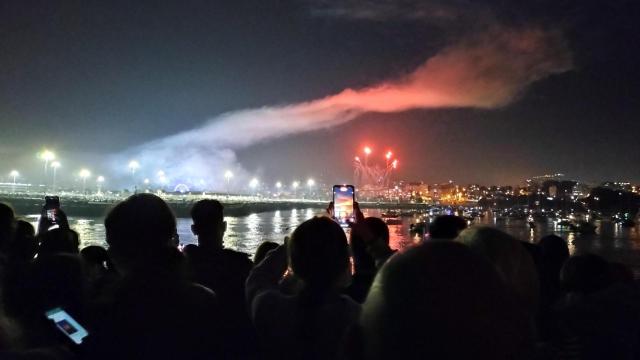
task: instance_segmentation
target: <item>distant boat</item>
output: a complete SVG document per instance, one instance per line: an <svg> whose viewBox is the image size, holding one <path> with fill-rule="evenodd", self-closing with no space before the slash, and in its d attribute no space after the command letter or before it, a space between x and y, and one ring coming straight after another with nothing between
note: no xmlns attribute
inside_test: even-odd
<svg viewBox="0 0 640 360"><path fill-rule="evenodd" d="M597 227L595 224L588 222L585 221L581 221L575 224L570 224L569 226L572 231L578 232L584 234L595 234L596 232Z"/></svg>
<svg viewBox="0 0 640 360"><path fill-rule="evenodd" d="M388 211L380 214L383 219L390 218L396 218L400 216L400 215L398 212L394 211Z"/></svg>
<svg viewBox="0 0 640 360"><path fill-rule="evenodd" d="M387 219L383 219L387 225L402 225L402 220L398 218L385 218Z"/></svg>

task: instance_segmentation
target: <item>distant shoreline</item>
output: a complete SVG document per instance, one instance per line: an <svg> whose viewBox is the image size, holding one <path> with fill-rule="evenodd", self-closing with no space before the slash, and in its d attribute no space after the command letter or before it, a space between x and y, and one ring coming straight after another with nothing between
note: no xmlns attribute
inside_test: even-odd
<svg viewBox="0 0 640 360"><path fill-rule="evenodd" d="M304 200L250 200L242 201L225 199L223 196L216 199L224 205L225 216L244 216L255 213L305 208L325 209L330 201ZM85 200L61 197L61 207L68 216L83 217L103 217L119 200L107 200L101 201ZM37 196L11 196L11 194L0 194L0 201L10 204L18 215L39 214L44 203L43 197ZM203 198L195 197L191 199L165 199L177 217L189 217L190 208L194 202ZM428 204L392 203L360 202L362 208L409 209L426 207Z"/></svg>

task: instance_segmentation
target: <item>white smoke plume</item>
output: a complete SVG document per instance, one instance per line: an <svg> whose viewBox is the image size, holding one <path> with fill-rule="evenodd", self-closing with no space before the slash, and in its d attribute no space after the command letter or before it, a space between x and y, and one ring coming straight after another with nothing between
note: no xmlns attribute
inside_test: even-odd
<svg viewBox="0 0 640 360"><path fill-rule="evenodd" d="M346 89L337 94L311 101L282 106L272 106L226 113L210 120L201 127L141 145L118 155L116 163L121 165L123 160L135 158L146 167L165 170L171 182L178 181L212 189L223 189L225 185L222 173L225 169L233 169L239 176L244 172L237 162L234 151L257 143L291 135L336 126L352 120L367 112L398 112L414 109L445 108L479 108L490 109L504 106L512 102L532 83L553 74L565 72L571 68L571 55L559 33L536 28L508 29L500 27L475 36L443 49L406 76L361 89Z"/></svg>

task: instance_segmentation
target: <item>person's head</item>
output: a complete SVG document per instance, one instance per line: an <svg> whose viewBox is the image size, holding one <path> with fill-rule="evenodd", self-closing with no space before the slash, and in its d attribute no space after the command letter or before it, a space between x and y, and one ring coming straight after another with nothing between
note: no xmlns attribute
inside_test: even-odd
<svg viewBox="0 0 640 360"><path fill-rule="evenodd" d="M176 222L174 214L166 203L160 197L150 194L135 194L120 202L110 211L105 219L106 240L109 245L109 253L113 255L113 260L117 259L120 263L124 261L129 263L146 258L152 254L170 248L175 248L174 236L176 232Z"/></svg>
<svg viewBox="0 0 640 360"><path fill-rule="evenodd" d="M78 233L73 230L61 228L56 228L37 235L37 239L39 243L38 254L40 255L60 253L77 254L79 253L79 238Z"/></svg>
<svg viewBox="0 0 640 360"><path fill-rule="evenodd" d="M199 200L194 204L191 210L191 215L193 222L191 228L194 235L198 236L199 246L222 246L223 237L227 227L227 223L223 219L223 206L219 201L211 199Z"/></svg>
<svg viewBox="0 0 640 360"><path fill-rule="evenodd" d="M13 208L9 205L0 201L0 251L4 251L9 244L12 239L14 233L15 225L15 216Z"/></svg>
<svg viewBox="0 0 640 360"><path fill-rule="evenodd" d="M86 283L81 261L77 255L58 253L39 256L24 269L22 284L11 292L11 296L6 299L8 311L14 316L22 318L29 317L41 318L45 311L57 307L61 307L73 314L80 314L85 300Z"/></svg>
<svg viewBox="0 0 640 360"><path fill-rule="evenodd" d="M467 222L463 218L453 215L441 215L437 216L429 226L429 234L430 238L435 239L445 239L449 240L453 239L457 237L461 231L467 228Z"/></svg>
<svg viewBox="0 0 640 360"><path fill-rule="evenodd" d="M300 224L294 231L288 243L288 252L290 264L294 274L304 282L306 288L329 290L342 286L346 286L349 272L349 251L346 236L342 228L334 221L327 217L315 217Z"/></svg>
<svg viewBox="0 0 640 360"><path fill-rule="evenodd" d="M25 262L32 260L38 251L38 243L35 237L35 230L31 223L21 219L16 221L15 226L15 232L13 240L10 244L8 250L11 255L11 257L17 260Z"/></svg>
<svg viewBox="0 0 640 360"><path fill-rule="evenodd" d="M377 270L375 260L367 250L367 244L358 227L354 227L351 232L349 246L350 244L351 254L353 258L354 272L357 273L375 273Z"/></svg>
<svg viewBox="0 0 640 360"><path fill-rule="evenodd" d="M389 240L390 238L388 226L382 219L374 217L367 217L362 222L360 232L367 247L367 251L375 258L386 256L390 250L389 245Z"/></svg>
<svg viewBox="0 0 640 360"><path fill-rule="evenodd" d="M87 268L91 270L102 271L111 270L113 267L109 258L107 250L100 246L95 245L91 245L84 248L79 252Z"/></svg>
<svg viewBox="0 0 640 360"><path fill-rule="evenodd" d="M602 257L592 254L584 254L570 257L563 266L560 273L560 284L563 290L570 293L585 294L589 294L605 288L612 284L612 280L610 274L610 268L608 262Z"/></svg>
<svg viewBox="0 0 640 360"><path fill-rule="evenodd" d="M541 238L539 242L540 255L543 266L549 267L552 266L558 271L562 265L569 257L569 251L567 242L562 238L556 235L548 235Z"/></svg>
<svg viewBox="0 0 640 360"><path fill-rule="evenodd" d="M453 242L426 242L393 257L380 269L363 307L361 321L365 359L438 359L445 358L452 359L475 358L500 359L515 358L530 340L529 326L524 314L517 305L513 294L505 285L493 267L487 260L464 245Z"/></svg>
<svg viewBox="0 0 640 360"><path fill-rule="evenodd" d="M532 258L521 242L505 232L491 227L480 226L466 229L455 240L468 246L472 250L483 256L494 265L498 273L508 286L512 288L529 311L536 312L539 298L539 281L536 267Z"/></svg>
<svg viewBox="0 0 640 360"><path fill-rule="evenodd" d="M273 250L279 246L277 243L270 241L265 241L260 244L256 250L254 257L254 264L259 264L266 256L269 251Z"/></svg>

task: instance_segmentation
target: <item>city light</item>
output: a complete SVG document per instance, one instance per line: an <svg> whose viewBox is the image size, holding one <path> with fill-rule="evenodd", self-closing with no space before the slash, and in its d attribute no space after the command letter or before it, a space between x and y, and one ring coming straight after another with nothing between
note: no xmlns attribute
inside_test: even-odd
<svg viewBox="0 0 640 360"><path fill-rule="evenodd" d="M140 164L135 160L131 160L128 165L129 168L132 174L133 175L134 175L136 170L140 167Z"/></svg>
<svg viewBox="0 0 640 360"><path fill-rule="evenodd" d="M392 152L390 151L388 151L385 156L387 160L390 160L392 156Z"/></svg>
<svg viewBox="0 0 640 360"><path fill-rule="evenodd" d="M360 161L360 160L359 156L355 156L354 160L358 162Z"/></svg>
<svg viewBox="0 0 640 360"><path fill-rule="evenodd" d="M85 179L91 176L91 172L87 169L83 169L79 171L79 176L84 179Z"/></svg>
<svg viewBox="0 0 640 360"><path fill-rule="evenodd" d="M12 170L9 175L13 178L13 182L14 186L16 184L16 180L19 175L19 172L16 170Z"/></svg>
<svg viewBox="0 0 640 360"><path fill-rule="evenodd" d="M282 184L279 180L277 183L276 181L276 187L277 189L281 189L282 188Z"/></svg>
<svg viewBox="0 0 640 360"><path fill-rule="evenodd" d="M392 166L395 170L396 169L398 165L398 161L397 159L392 162Z"/></svg>
<svg viewBox="0 0 640 360"><path fill-rule="evenodd" d="M55 190L56 184L56 180L57 170L61 165L62 164L58 161L53 161L51 164L51 166L53 170L53 180L52 185Z"/></svg>
<svg viewBox="0 0 640 360"><path fill-rule="evenodd" d="M89 170L85 169L81 169L79 173L79 175L82 179L83 184L82 188L82 192L84 193L86 188L86 180L91 176L91 172Z"/></svg>
<svg viewBox="0 0 640 360"><path fill-rule="evenodd" d="M105 180L104 176L98 176L96 180L99 183L103 183Z"/></svg>
<svg viewBox="0 0 640 360"><path fill-rule="evenodd" d="M55 154L51 151L45 149L39 154L39 158L44 161L44 168L45 182L46 180L48 166L50 161L55 159Z"/></svg>
<svg viewBox="0 0 640 360"><path fill-rule="evenodd" d="M292 184L293 189L295 189L300 185L299 181L294 181Z"/></svg>
<svg viewBox="0 0 640 360"><path fill-rule="evenodd" d="M254 178L250 181L249 186L253 189L255 189L259 184L259 182L257 178Z"/></svg>
<svg viewBox="0 0 640 360"><path fill-rule="evenodd" d="M225 179L228 181L234 176L232 172L229 170L227 170L224 174Z"/></svg>
<svg viewBox="0 0 640 360"><path fill-rule="evenodd" d="M43 160L47 162L55 159L55 155L52 151L46 150L45 150L40 153L39 157Z"/></svg>
<svg viewBox="0 0 640 360"><path fill-rule="evenodd" d="M310 179L307 180L307 186L311 188L312 187L315 185L315 181L314 180L310 178Z"/></svg>
<svg viewBox="0 0 640 360"><path fill-rule="evenodd" d="M145 178L143 182L144 182L145 185L148 185L150 182L151 181L147 178Z"/></svg>
<svg viewBox="0 0 640 360"><path fill-rule="evenodd" d="M165 172L163 170L159 170L157 173L157 175L160 179L161 178L165 176Z"/></svg>
<svg viewBox="0 0 640 360"><path fill-rule="evenodd" d="M372 151L370 147L366 146L365 148L364 146L364 153L367 155L371 154Z"/></svg>

